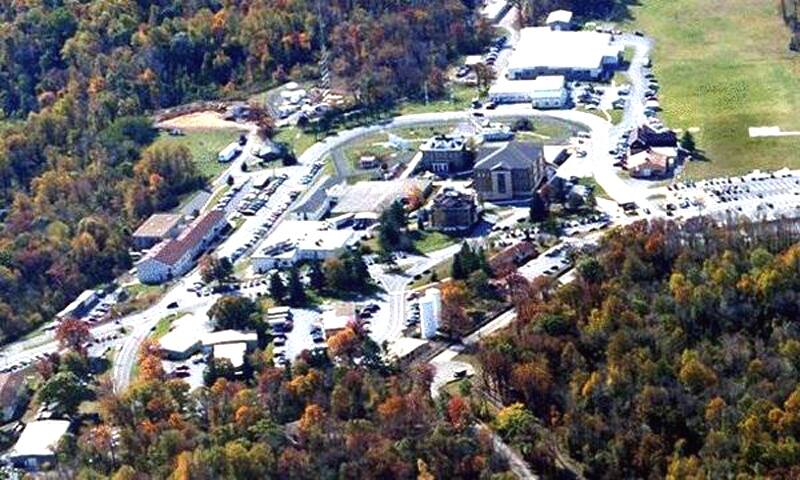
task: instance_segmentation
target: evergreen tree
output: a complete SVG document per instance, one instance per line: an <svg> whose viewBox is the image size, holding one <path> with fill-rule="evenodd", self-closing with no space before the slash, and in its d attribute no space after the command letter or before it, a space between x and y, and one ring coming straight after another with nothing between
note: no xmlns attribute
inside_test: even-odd
<svg viewBox="0 0 800 480"><path fill-rule="evenodd" d="M269 292L271 297L279 304L282 303L284 298L286 294L286 288L280 275L278 272L274 272L270 278Z"/></svg>
<svg viewBox="0 0 800 480"><path fill-rule="evenodd" d="M696 143L692 133L687 130L683 134L680 141L680 146L685 150L690 153L694 153L696 148Z"/></svg>
<svg viewBox="0 0 800 480"><path fill-rule="evenodd" d="M315 291L320 291L325 288L325 276L320 262L317 261L312 263L309 275L310 279L310 285Z"/></svg>
<svg viewBox="0 0 800 480"><path fill-rule="evenodd" d="M289 302L292 306L297 306L305 304L306 298L304 288L300 279L299 270L294 266L290 271L288 290Z"/></svg>
<svg viewBox="0 0 800 480"><path fill-rule="evenodd" d="M537 191L534 195L531 202L530 211L530 215L531 221L536 222L544 221L548 215L547 205L541 195Z"/></svg>

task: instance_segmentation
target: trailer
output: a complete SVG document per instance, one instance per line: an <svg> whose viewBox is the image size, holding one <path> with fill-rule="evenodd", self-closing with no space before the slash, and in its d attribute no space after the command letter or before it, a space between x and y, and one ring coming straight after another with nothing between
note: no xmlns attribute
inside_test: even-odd
<svg viewBox="0 0 800 480"><path fill-rule="evenodd" d="M237 142L233 142L224 148L218 155L218 161L221 163L228 163L232 161L236 158L242 153L242 149L241 145Z"/></svg>

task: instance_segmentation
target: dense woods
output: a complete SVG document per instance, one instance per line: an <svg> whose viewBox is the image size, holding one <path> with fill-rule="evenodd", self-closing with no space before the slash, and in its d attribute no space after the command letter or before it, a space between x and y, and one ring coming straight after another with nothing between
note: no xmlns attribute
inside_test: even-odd
<svg viewBox="0 0 800 480"><path fill-rule="evenodd" d="M479 353L485 383L508 407L497 420L498 429L535 464L554 468L556 453L572 459L589 478L732 478L738 475L796 479L800 452L798 421L800 336L796 321L800 306L800 245L791 245L793 225L744 225L728 231L693 223L681 228L673 223L640 223L606 237L597 252L577 259L578 280L558 289L544 280L520 289L516 299L519 319L503 333L484 342Z"/></svg>
<svg viewBox="0 0 800 480"><path fill-rule="evenodd" d="M137 2L130 0L72 2L35 0L23 2L1 0L0 5L0 112L13 121L3 122L0 147L0 336L13 337L49 318L84 288L108 281L131 265L127 251L129 232L149 213L175 206L180 197L204 183L187 150L176 147L150 147L155 132L145 115L154 109L196 99L216 98L264 88L288 79L316 76L321 45L327 42L339 81L364 102L385 102L401 96L418 96L426 81L433 96L440 91L447 62L461 52L474 48L485 26L473 17L470 4L455 0L373 2L365 1L264 0L248 2L186 1Z"/></svg>
<svg viewBox="0 0 800 480"><path fill-rule="evenodd" d="M486 432L475 429L470 405L460 395L435 401L430 397L431 370L422 367L402 372L380 360L379 349L354 325L328 340L335 365L326 358L308 355L294 363L291 369L275 368L264 351L252 355L249 362L255 376L249 380L209 378L209 386L190 392L184 381L167 379L152 345L143 346L137 381L121 396L108 391L99 400L103 423L83 428L79 436L63 441L59 470L70 478L101 478L242 479L270 478L291 480L330 478L432 479L436 478L477 479L505 469L504 463L493 455L491 439ZM63 373L52 377L63 383Z"/></svg>

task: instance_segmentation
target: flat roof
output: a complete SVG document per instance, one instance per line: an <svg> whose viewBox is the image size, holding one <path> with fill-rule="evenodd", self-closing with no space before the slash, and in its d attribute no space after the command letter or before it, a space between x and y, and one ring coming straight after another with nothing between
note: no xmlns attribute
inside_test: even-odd
<svg viewBox="0 0 800 480"><path fill-rule="evenodd" d="M177 214L159 213L150 216L133 234L134 237L164 237L180 223L182 219L182 215Z"/></svg>
<svg viewBox="0 0 800 480"><path fill-rule="evenodd" d="M322 313L321 320L323 325L323 329L327 331L344 329L348 324L356 319L355 306L353 303L338 303Z"/></svg>
<svg viewBox="0 0 800 480"><path fill-rule="evenodd" d="M69 420L51 420L40 420L28 423L17 441L12 448L10 452L10 457L31 457L35 456L42 457L54 455L56 449L60 440L67 432L71 423Z"/></svg>
<svg viewBox="0 0 800 480"><path fill-rule="evenodd" d="M234 343L250 343L257 342L258 338L256 332L243 332L235 330L221 330L223 331L212 332L207 334L202 337L202 342L204 346L215 346Z"/></svg>
<svg viewBox="0 0 800 480"><path fill-rule="evenodd" d="M80 294L68 305L55 316L60 317L69 314L78 309L82 307L85 302L91 299L97 295L96 291L91 289L87 289Z"/></svg>
<svg viewBox="0 0 800 480"><path fill-rule="evenodd" d="M386 181L367 181L359 182L353 185L344 185L328 190L331 196L339 199L332 209L332 214L373 212L378 214L389 207L393 201L402 199L413 189L426 190L430 182L418 179L398 179Z"/></svg>
<svg viewBox="0 0 800 480"><path fill-rule="evenodd" d="M541 75L534 79L528 79L512 80L504 78L499 79L490 87L489 94L516 93L525 93L532 97L543 96L561 96L565 87L565 77L560 75Z"/></svg>
<svg viewBox="0 0 800 480"><path fill-rule="evenodd" d="M555 10L549 14L546 20L546 24L556 23L557 22L566 23L570 23L573 16L573 12L566 10Z"/></svg>
<svg viewBox="0 0 800 480"><path fill-rule="evenodd" d="M331 226L329 221L291 220L284 220L274 231L258 248L255 257L263 256L292 258L297 250L308 251L332 251L346 247L354 235L352 230L346 229L336 229ZM280 246L286 247L271 253L266 252Z"/></svg>
<svg viewBox="0 0 800 480"><path fill-rule="evenodd" d="M591 31L564 31L552 30L548 27L528 27L522 29L516 49L509 60L508 69L515 70L537 68L593 70L601 67L603 58L612 56L616 57L621 51L621 47L612 43L610 34Z"/></svg>
<svg viewBox="0 0 800 480"><path fill-rule="evenodd" d="M159 345L163 350L175 352L185 352L191 349L200 343L205 333L209 331L211 327L207 321L203 321L200 317L191 314L187 314L175 320L172 323L170 331L158 340Z"/></svg>
<svg viewBox="0 0 800 480"><path fill-rule="evenodd" d="M214 345L213 348L213 355L215 359L225 359L229 360L234 368L238 368L243 366L245 357L247 350L247 344L243 342L239 342L237 343L229 343Z"/></svg>

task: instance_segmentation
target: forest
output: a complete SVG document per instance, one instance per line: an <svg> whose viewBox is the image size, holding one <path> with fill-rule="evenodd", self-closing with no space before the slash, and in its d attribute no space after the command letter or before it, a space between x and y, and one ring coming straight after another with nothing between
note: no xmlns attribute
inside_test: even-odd
<svg viewBox="0 0 800 480"><path fill-rule="evenodd" d="M529 462L557 476L556 458L565 458L588 478L798 478L800 459L800 330L796 321L800 307L800 253L793 222L778 226L746 225L724 230L700 223L682 227L669 222L640 223L614 231L602 240L597 252L577 258L577 280L558 289L550 282L542 279L519 287L515 294L518 319L509 329L483 342L478 352L485 393L505 404L498 427L505 438L525 453Z"/></svg>
<svg viewBox="0 0 800 480"><path fill-rule="evenodd" d="M475 17L472 2L459 0L327 1L296 0L216 1L163 1L103 0L77 2L60 0L0 1L0 110L5 118L0 124L0 327L0 336L7 340L22 334L54 315L85 288L108 282L132 265L127 253L130 233L149 213L175 207L183 197L208 181L197 172L188 149L150 145L156 134L147 115L157 109L196 99L232 98L289 80L315 77L322 44L328 45L337 77L362 102L384 102L418 94L426 81L433 95L442 84L444 67L456 56L476 48L487 27Z"/></svg>

